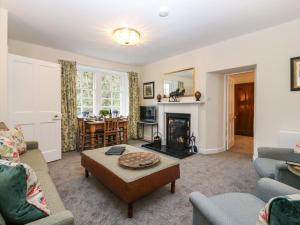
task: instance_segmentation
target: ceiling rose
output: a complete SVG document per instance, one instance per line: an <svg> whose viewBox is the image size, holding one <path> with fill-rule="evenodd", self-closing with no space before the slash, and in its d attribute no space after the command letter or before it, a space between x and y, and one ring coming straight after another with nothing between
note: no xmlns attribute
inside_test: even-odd
<svg viewBox="0 0 300 225"><path fill-rule="evenodd" d="M120 27L122 28L118 28L113 31L113 37L116 42L122 45L135 45L139 42L141 37L140 33L136 30L132 28L124 27Z"/></svg>

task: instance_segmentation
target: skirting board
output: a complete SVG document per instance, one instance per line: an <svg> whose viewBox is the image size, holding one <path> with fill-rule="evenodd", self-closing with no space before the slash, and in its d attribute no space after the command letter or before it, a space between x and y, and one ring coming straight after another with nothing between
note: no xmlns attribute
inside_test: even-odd
<svg viewBox="0 0 300 225"><path fill-rule="evenodd" d="M204 148L199 148L199 153L202 154L214 154L218 153L223 152L225 151L225 147L221 147L217 148L208 148L210 149Z"/></svg>

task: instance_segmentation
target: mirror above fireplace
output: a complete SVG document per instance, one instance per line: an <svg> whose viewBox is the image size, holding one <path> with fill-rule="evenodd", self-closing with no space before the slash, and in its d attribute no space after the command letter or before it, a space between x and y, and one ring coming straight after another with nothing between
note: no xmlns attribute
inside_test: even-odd
<svg viewBox="0 0 300 225"><path fill-rule="evenodd" d="M194 94L194 86L195 68L187 68L189 69L185 69L172 72L164 74L163 88L164 87L163 93L164 93L163 97L167 98L171 92L176 91L176 89L181 89L179 90L185 89L185 93L184 96L193 96Z"/></svg>

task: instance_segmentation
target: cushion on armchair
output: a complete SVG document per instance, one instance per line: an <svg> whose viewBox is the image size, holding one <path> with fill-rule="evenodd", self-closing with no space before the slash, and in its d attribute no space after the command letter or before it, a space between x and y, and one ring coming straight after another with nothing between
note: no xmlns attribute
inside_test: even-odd
<svg viewBox="0 0 300 225"><path fill-rule="evenodd" d="M299 193L294 195L281 196L273 198L267 203L267 204L260 212L258 221L257 221L256 225L299 225L300 223L300 197Z"/></svg>

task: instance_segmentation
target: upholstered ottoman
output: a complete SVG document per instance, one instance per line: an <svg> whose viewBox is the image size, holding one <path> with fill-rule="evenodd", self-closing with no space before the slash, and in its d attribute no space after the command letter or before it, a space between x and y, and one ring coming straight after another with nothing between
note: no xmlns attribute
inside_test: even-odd
<svg viewBox="0 0 300 225"><path fill-rule="evenodd" d="M122 200L128 204L128 216L130 219L133 215L133 202L161 187L171 182L171 193L175 193L175 182L180 176L179 161L174 158L159 154L161 160L159 164L153 167L137 170L127 169L119 166L118 161L119 156L113 155L105 155L105 152L111 147L107 147L98 149L85 151L82 154L81 164L85 168L86 174L88 178L89 172L99 180ZM128 145L119 145L126 147L126 151L122 154L130 153L128 152L147 151Z"/></svg>

